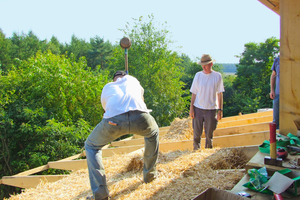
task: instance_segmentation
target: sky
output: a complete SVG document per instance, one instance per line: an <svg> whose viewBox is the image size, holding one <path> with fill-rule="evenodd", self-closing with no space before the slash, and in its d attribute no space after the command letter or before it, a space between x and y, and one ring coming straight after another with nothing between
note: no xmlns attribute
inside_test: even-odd
<svg viewBox="0 0 300 200"><path fill-rule="evenodd" d="M159 24L167 22L166 28L170 33L169 38L174 41L171 50L188 55L194 62L204 54L210 54L217 63L238 63L240 59L235 56L243 53L245 44L251 42L260 43L271 37L280 38L280 17L274 12L265 6L257 0L187 0L183 1L175 0L153 0L149 1L141 0L52 0L0 0L0 28L7 38L10 38L14 32L20 34L31 31L41 40L47 39L49 41L53 35L62 43L70 43L72 35L89 42L92 37L99 36L105 40L109 40L112 44L118 43L124 35L119 29L124 29L127 23L134 25L133 17L136 19L142 16L146 19L148 15L153 14L155 21ZM128 54L130 57L130 48Z"/></svg>

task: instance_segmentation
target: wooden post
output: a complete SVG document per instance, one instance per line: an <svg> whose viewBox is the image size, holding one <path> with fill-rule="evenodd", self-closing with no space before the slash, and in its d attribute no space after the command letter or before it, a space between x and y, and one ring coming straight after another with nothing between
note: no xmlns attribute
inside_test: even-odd
<svg viewBox="0 0 300 200"><path fill-rule="evenodd" d="M294 120L300 120L300 0L280 0L280 23L281 25L280 52L280 112L279 116L280 120L280 133L286 135L289 133L296 135L297 131L296 125L294 124Z"/></svg>

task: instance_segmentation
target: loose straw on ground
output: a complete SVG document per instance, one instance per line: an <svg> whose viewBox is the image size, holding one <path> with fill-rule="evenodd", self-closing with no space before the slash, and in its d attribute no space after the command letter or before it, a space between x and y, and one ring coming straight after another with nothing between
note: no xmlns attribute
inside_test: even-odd
<svg viewBox="0 0 300 200"><path fill-rule="evenodd" d="M238 169L243 169L248 160L241 149L230 148L226 149L213 148L199 151L180 151L160 152L157 166L158 176L153 182L146 184L143 181L142 169L143 165L143 150L123 155L115 155L111 157L103 159L110 193L111 199L116 200L130 200L134 199L145 200L167 199L178 200L192 199L208 188L213 187L224 190L231 190L244 175L244 172ZM9 200L35 200L39 199L48 200L52 199L63 200L84 200L87 196L92 194L90 188L87 168L71 173L68 177L52 183L45 182L41 182L36 188L26 189L20 194L11 196ZM191 117L184 119L175 119L171 125L168 134L162 137L160 141L174 141L192 139L192 132Z"/></svg>

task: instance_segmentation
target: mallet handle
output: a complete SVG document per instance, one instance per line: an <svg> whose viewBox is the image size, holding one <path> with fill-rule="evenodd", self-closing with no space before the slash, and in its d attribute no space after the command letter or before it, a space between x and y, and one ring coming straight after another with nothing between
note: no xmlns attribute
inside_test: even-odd
<svg viewBox="0 0 300 200"><path fill-rule="evenodd" d="M128 50L129 49L125 48L125 71L128 75Z"/></svg>
<svg viewBox="0 0 300 200"><path fill-rule="evenodd" d="M272 122L272 123L269 124L270 134L270 156L272 159L276 159L277 155L276 146L276 124Z"/></svg>

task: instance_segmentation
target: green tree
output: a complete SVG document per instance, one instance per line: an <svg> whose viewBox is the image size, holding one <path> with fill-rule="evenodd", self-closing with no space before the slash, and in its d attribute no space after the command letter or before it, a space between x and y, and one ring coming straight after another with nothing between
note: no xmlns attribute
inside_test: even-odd
<svg viewBox="0 0 300 200"><path fill-rule="evenodd" d="M185 111L186 100L182 97L185 91L181 89L184 87L184 83L180 81L183 70L180 66L181 59L179 57L176 53L169 50L169 45L173 42L168 39L168 32L162 24L163 29L156 29L154 21L154 16L152 15L148 16L149 21L144 22L142 16L138 19L134 19L134 24L131 30L129 23L128 23L125 29L121 29L125 35L131 39L132 45L128 52L129 74L134 76L138 79L145 90L145 101L149 109L153 110L152 114L155 118L160 126L165 126L170 124L176 116L177 117L182 116ZM110 69L112 71L123 69L125 64L124 51L119 47L114 48L114 58L111 62Z"/></svg>
<svg viewBox="0 0 300 200"><path fill-rule="evenodd" d="M91 47L90 43L85 41L85 40L77 38L75 35L72 35L71 42L70 44L66 44L65 50L63 51L66 51L61 53L66 53L69 57L72 53L74 56L76 61L80 60L78 59L82 57L83 57L87 58L88 52L91 48Z"/></svg>
<svg viewBox="0 0 300 200"><path fill-rule="evenodd" d="M11 47L11 43L9 39L7 38L6 37L4 33L3 33L1 29L0 30L0 75L1 73L1 69L4 73L5 72L9 69L9 65L10 67L12 60L11 62L11 57L9 52L10 52Z"/></svg>
<svg viewBox="0 0 300 200"><path fill-rule="evenodd" d="M278 55L279 49L279 40L273 37L272 37L261 43L253 43L253 42L245 44L245 49L243 53L239 56L240 60L237 66L237 70L236 74L237 76L233 82L234 94L231 99L227 102L228 106L231 111L230 115L237 115L238 112L247 113L257 112L257 109L262 108L268 108L272 106L272 102L269 97L270 87L270 81L271 67L273 63L274 57Z"/></svg>
<svg viewBox="0 0 300 200"><path fill-rule="evenodd" d="M99 36L94 37L96 38L91 38L90 40L91 48L88 52L88 58L87 56L88 64L92 69L96 69L96 66L100 65L101 67L101 69L105 69L108 65L108 61L112 55L112 51L113 47L111 43L108 41L104 42L104 39L99 37Z"/></svg>
<svg viewBox="0 0 300 200"><path fill-rule="evenodd" d="M29 31L28 35L27 35L23 33L20 35L16 33L13 33L13 35L11 39L12 45L11 51L10 53L12 58L14 59L16 58L22 60L26 60L31 57L35 55L40 49L41 51L41 45L40 41L36 35L31 31Z"/></svg>
<svg viewBox="0 0 300 200"><path fill-rule="evenodd" d="M198 64L190 59L187 55L183 54L180 57L182 61L181 64L184 70L184 72L181 79L185 84L185 85L184 89L188 91L190 90L193 80L194 77L196 73L203 70L201 66L201 65ZM189 95L189 92L188 93Z"/></svg>
<svg viewBox="0 0 300 200"><path fill-rule="evenodd" d="M48 43L46 39L44 42L44 44L45 44L42 49L42 53L43 52L51 51L53 54L60 55L61 55L64 50L64 45L60 43L56 37L52 36L49 42Z"/></svg>
<svg viewBox="0 0 300 200"><path fill-rule="evenodd" d="M68 58L64 56L55 55L50 52L42 54L39 53L26 61L21 61L16 65L5 75L0 75L0 176L9 175L13 175L19 172L43 165L50 161L62 159L80 152L84 145L85 140L94 126L99 122L104 112L100 103L100 99L102 88L107 82L108 73L98 74L87 69L86 62L82 57L77 63L74 57ZM51 170L47 172L54 172L57 170Z"/></svg>

